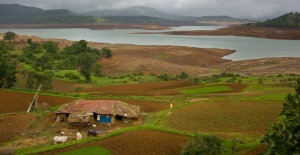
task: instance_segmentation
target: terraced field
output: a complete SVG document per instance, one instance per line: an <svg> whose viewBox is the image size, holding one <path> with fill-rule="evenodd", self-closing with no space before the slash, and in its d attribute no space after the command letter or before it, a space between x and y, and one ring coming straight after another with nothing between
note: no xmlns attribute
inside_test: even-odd
<svg viewBox="0 0 300 155"><path fill-rule="evenodd" d="M270 127L271 124L277 121L278 115L282 108L282 103L279 101L260 101L256 102L250 101L200 101L202 102L194 103L189 106L183 107L177 110L174 110L167 120L166 124L172 128L179 130L191 132L202 132L225 133L232 133L253 134L260 135L265 133L266 129Z"/></svg>

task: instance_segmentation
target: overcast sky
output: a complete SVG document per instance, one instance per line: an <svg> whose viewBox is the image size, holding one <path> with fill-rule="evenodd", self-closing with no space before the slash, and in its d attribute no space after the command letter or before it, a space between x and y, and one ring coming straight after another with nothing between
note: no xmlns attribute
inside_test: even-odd
<svg viewBox="0 0 300 155"><path fill-rule="evenodd" d="M14 3L37 7L44 9L68 9L77 13L84 12L92 10L115 9L125 8L133 6L145 6L153 8L161 11L178 15L189 16L196 16L219 15L226 15L237 18L258 19L265 19L277 17L286 13L293 12L300 12L300 0L0 0L0 4L10 4Z"/></svg>

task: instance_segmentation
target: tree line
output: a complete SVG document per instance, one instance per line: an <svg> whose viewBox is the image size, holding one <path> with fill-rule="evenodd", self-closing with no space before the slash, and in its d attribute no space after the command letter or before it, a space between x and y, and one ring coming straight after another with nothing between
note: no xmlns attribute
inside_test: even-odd
<svg viewBox="0 0 300 155"><path fill-rule="evenodd" d="M8 51L14 51L14 44L10 43L18 36L14 33L9 31L4 34L3 40L8 40L8 42L2 41L0 43L0 88L3 87L9 88L13 86L17 79L16 77L16 73L20 72L21 76L22 74L26 80L26 86L29 88L37 88L39 84L43 83L43 89L52 89L52 79L53 75L52 70L76 70L85 78L84 82L88 83L92 83L91 75L94 74L97 76L101 76L101 66L97 62L99 59L104 58L109 59L113 57L112 51L105 47L100 50L93 48L89 47L87 41L81 40L70 45L59 51L58 42L48 41L41 43L34 42L29 37L27 40L27 45L22 49L22 53L19 55L11 55ZM21 63L24 69L19 72L16 67L18 63Z"/></svg>
<svg viewBox="0 0 300 155"><path fill-rule="evenodd" d="M247 24L250 26L260 26L277 27L284 27L295 28L299 28L300 26L300 14L297 12L294 13L292 12L281 16L277 18L272 19L268 19L268 20L264 22L253 23Z"/></svg>

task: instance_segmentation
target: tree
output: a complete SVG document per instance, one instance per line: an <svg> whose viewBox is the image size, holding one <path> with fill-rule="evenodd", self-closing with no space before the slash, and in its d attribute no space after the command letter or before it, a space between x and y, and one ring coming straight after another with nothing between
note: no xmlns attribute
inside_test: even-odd
<svg viewBox="0 0 300 155"><path fill-rule="evenodd" d="M85 81L89 83L92 81L91 78L91 74L93 70L94 62L95 64L96 59L94 55L94 54L86 52L81 54L78 57L79 73L85 77Z"/></svg>
<svg viewBox="0 0 300 155"><path fill-rule="evenodd" d="M279 122L277 123L272 125L273 132L269 131L263 137L261 142L269 144L269 145L265 151L265 154L279 154L277 155L286 154L299 154L300 152L300 101L299 97L300 93L300 79L298 79L297 82L298 85L295 88L295 94L293 94L289 93L285 98L286 101L287 102L283 103L283 109L279 115Z"/></svg>
<svg viewBox="0 0 300 155"><path fill-rule="evenodd" d="M5 33L3 37L3 40L8 40L10 42L12 40L16 41L14 40L18 37L17 36L14 32L9 31Z"/></svg>
<svg viewBox="0 0 300 155"><path fill-rule="evenodd" d="M58 47L58 43L52 41L48 41L43 43L43 48L46 49L46 52L51 55L54 56L56 56L59 48Z"/></svg>
<svg viewBox="0 0 300 155"><path fill-rule="evenodd" d="M113 55L111 50L110 49L103 47L105 48L102 48L103 53L104 57L108 59L112 57Z"/></svg>
<svg viewBox="0 0 300 155"><path fill-rule="evenodd" d="M3 41L1 41L0 44L0 88L4 87L2 86L9 88L13 86L16 81L16 77L15 75L17 72L16 66L16 62L14 61L13 60L9 54L8 51L13 49L14 47L9 43L7 43Z"/></svg>
<svg viewBox="0 0 300 155"><path fill-rule="evenodd" d="M33 89L37 89L40 84L44 84L43 85L42 89L45 90L52 89L52 75L48 73L44 72L30 71L28 72L27 73L27 77L26 86L29 88Z"/></svg>
<svg viewBox="0 0 300 155"><path fill-rule="evenodd" d="M17 72L16 66L16 62L11 59L9 55L0 55L0 88L4 87L3 86L7 88L11 88L17 80L15 75Z"/></svg>
<svg viewBox="0 0 300 155"><path fill-rule="evenodd" d="M41 67L42 70L46 70L47 69L51 70L52 69L53 61L51 58L52 57L48 54L46 53L41 57L36 59L35 64L36 67Z"/></svg>

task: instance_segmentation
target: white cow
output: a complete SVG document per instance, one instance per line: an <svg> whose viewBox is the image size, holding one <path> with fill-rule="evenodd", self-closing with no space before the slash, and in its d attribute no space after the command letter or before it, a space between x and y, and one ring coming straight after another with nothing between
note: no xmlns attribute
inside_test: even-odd
<svg viewBox="0 0 300 155"><path fill-rule="evenodd" d="M57 142L61 142L62 143L66 142L68 137L66 136L56 136L52 139L54 140L54 144L57 144Z"/></svg>
<svg viewBox="0 0 300 155"><path fill-rule="evenodd" d="M78 132L76 133L77 139L78 140L82 139L82 136L80 132Z"/></svg>

